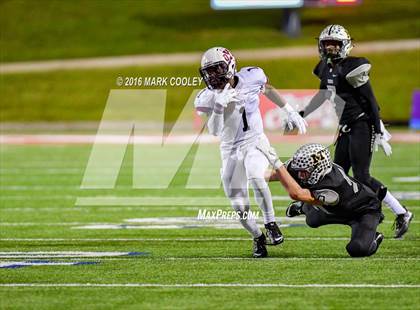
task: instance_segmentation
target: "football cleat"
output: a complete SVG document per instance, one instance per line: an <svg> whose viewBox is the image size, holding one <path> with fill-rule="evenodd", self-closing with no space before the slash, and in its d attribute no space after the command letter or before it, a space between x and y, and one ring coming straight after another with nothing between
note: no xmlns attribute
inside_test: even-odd
<svg viewBox="0 0 420 310"><path fill-rule="evenodd" d="M410 223L414 216L411 212L407 210L407 212L403 214L398 215L395 220L393 227L394 229L395 227L395 234L394 238L399 239L397 238L402 238L403 236L408 230Z"/></svg>
<svg viewBox="0 0 420 310"><path fill-rule="evenodd" d="M379 247L382 242L384 238L384 235L382 233L376 232L375 240L376 242L376 247L374 251L369 255L371 255L375 254L379 248Z"/></svg>
<svg viewBox="0 0 420 310"><path fill-rule="evenodd" d="M264 225L266 229L266 233L268 238L270 241L269 245L276 245L281 244L284 240L284 238L278 226L275 222L271 222L269 223Z"/></svg>
<svg viewBox="0 0 420 310"><path fill-rule="evenodd" d="M295 201L291 203L286 210L286 216L289 217L293 217L298 216L304 214L302 209L303 205L303 203L299 201Z"/></svg>
<svg viewBox="0 0 420 310"><path fill-rule="evenodd" d="M256 258L262 258L267 257L268 253L267 254L266 243L266 238L264 234L262 233L260 237L256 238L254 238L253 245L253 257Z"/></svg>

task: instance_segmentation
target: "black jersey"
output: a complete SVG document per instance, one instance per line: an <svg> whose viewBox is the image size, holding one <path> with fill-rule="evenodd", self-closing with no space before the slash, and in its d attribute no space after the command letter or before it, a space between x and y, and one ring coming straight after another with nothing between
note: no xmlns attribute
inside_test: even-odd
<svg viewBox="0 0 420 310"><path fill-rule="evenodd" d="M333 97L337 114L340 118L340 124L350 124L358 120L369 120L375 128L376 133L380 131L379 126L379 118L378 107L369 82L369 73L371 65L367 59L362 57L347 57L342 60L333 66L329 65L325 60L321 60L316 66L313 73L321 80L320 89L328 89L334 93Z"/></svg>
<svg viewBox="0 0 420 310"><path fill-rule="evenodd" d="M326 211L336 214L339 214L347 217L351 217L366 213L370 211L380 211L380 202L376 194L369 188L353 178L347 175L340 166L333 164L331 171L326 175L315 185L310 185L302 184L294 171L290 167L289 163L286 168L291 175L300 185L303 188L309 189L314 197L318 200L326 202L323 206Z"/></svg>

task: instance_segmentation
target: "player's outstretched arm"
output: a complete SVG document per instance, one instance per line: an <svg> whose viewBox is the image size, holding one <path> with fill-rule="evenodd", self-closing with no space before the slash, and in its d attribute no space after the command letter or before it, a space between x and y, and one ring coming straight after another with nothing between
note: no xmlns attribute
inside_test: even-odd
<svg viewBox="0 0 420 310"><path fill-rule="evenodd" d="M265 96L278 106L281 108L283 108L286 106L287 102L281 97L277 91L272 85L268 84L265 85L265 90L264 92Z"/></svg>
<svg viewBox="0 0 420 310"><path fill-rule="evenodd" d="M295 110L285 101L281 97L275 88L271 84L266 84L264 93L268 99L269 99L278 106L285 109L288 115L287 124L288 129L291 130L296 127L298 130L299 134L306 134L307 123L296 110Z"/></svg>
<svg viewBox="0 0 420 310"><path fill-rule="evenodd" d="M311 193L308 189L303 189L293 178L289 173L284 165L274 171L276 175L276 179L278 179L288 193L291 199L300 201L308 203L313 205L316 204L323 205L313 197Z"/></svg>
<svg viewBox="0 0 420 310"><path fill-rule="evenodd" d="M321 203L315 199L311 193L308 189L303 189L293 178L289 173L284 165L280 160L277 155L275 149L267 145L260 145L256 147L260 151L265 155L271 165L273 166L274 170L270 179L279 180L288 193L291 199L306 202L312 204L316 204L321 205Z"/></svg>
<svg viewBox="0 0 420 310"><path fill-rule="evenodd" d="M324 89L322 89L318 91L318 92L311 100L304 110L300 111L299 113L302 117L306 117L321 106L326 100L326 90Z"/></svg>

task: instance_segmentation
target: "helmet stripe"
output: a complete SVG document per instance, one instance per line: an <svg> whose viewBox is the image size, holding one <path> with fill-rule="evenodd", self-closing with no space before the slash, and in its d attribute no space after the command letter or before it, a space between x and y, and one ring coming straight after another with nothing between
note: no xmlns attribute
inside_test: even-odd
<svg viewBox="0 0 420 310"><path fill-rule="evenodd" d="M331 35L331 31L334 25L331 25L328 32L328 35Z"/></svg>

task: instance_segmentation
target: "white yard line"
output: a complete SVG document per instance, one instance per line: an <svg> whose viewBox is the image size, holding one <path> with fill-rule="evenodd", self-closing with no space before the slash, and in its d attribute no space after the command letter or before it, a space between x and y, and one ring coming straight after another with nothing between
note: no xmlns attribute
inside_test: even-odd
<svg viewBox="0 0 420 310"><path fill-rule="evenodd" d="M420 288L420 284L381 284L359 283L354 284L350 283L324 284L317 283L303 284L266 283L177 283L173 284L151 283L2 283L0 287L50 287L54 288L59 287L107 287L111 288L118 287L151 287L174 288L188 288L211 287L215 288L234 287L250 287L257 288L261 287L294 288L366 288L385 289L408 288Z"/></svg>
<svg viewBox="0 0 420 310"><path fill-rule="evenodd" d="M86 212L101 211L110 212L133 211L139 212L146 211L144 212L155 211L197 211L201 209L200 207L186 206L144 206L138 205L140 206L131 206L109 207L86 206L82 207L28 207L0 208L0 212L47 212L53 211L68 212ZM275 211L283 211L287 209L287 205L283 206L274 206ZM419 204L412 206L408 206L408 209L416 209L420 208ZM217 210L216 206L205 207L210 211ZM229 211L231 210L229 206L226 206L226 210ZM390 210L387 208L383 208L383 210Z"/></svg>
<svg viewBox="0 0 420 310"><path fill-rule="evenodd" d="M188 219L184 218L173 217L171 218L144 218L144 221L138 223L134 222L108 223L73 222L0 222L0 227L18 227L41 226L55 226L59 227L70 226L74 226L73 229L125 229L187 229L193 227L194 229L199 228L235 229L241 229L243 228L239 221L223 219L213 220L198 220L195 216ZM299 223L303 224L305 221L305 217L300 217L296 218L277 218L278 223L282 223L279 227L286 227L293 226L293 223ZM414 220L410 224L419 224L420 221ZM395 221L382 221L386 224L391 224ZM262 224L262 220L258 218L257 223Z"/></svg>
<svg viewBox="0 0 420 310"><path fill-rule="evenodd" d="M36 242L34 243L43 242L143 242L141 241L148 242L207 242L230 241L250 241L250 238L225 238L222 237L218 238L0 238L0 242ZM288 237L285 239L292 241L336 241L349 240L349 237ZM387 238L386 241L400 241L402 240L391 238ZM408 241L416 241L420 240L420 238L409 238Z"/></svg>
<svg viewBox="0 0 420 310"><path fill-rule="evenodd" d="M62 266L77 265L94 264L98 262L61 262L41 261L0 261L0 268L11 268L16 267L35 266Z"/></svg>
<svg viewBox="0 0 420 310"><path fill-rule="evenodd" d="M26 62L0 63L0 73L4 74L22 72L41 72L57 70L67 70L101 68L106 68L136 66L176 65L183 64L198 64L201 58L202 52L191 52L187 53L149 54L90 58L38 61ZM237 50L233 51L236 57L242 60L255 59L267 60L272 59L297 58L303 58L318 57L318 52L315 44L310 46L306 46ZM370 42L361 42L356 45L354 50L358 53L367 53L386 52L410 50L416 50L420 48L420 39L408 39L406 40L374 41Z"/></svg>
<svg viewBox="0 0 420 310"><path fill-rule="evenodd" d="M269 257L264 260L267 261L302 261L306 260L313 261L353 261L351 262L368 260L371 261L396 261L394 262L403 261L420 261L420 257L400 257L396 256L394 257L367 257L363 258L341 257ZM178 260L182 261L199 260L222 260L227 261L232 260L259 261L254 258L250 257L161 257L145 256L141 256L142 261L143 259L151 260L171 260L175 261ZM99 259L102 261L127 261L127 257L104 257ZM68 258L68 260L78 260L78 258Z"/></svg>
<svg viewBox="0 0 420 310"><path fill-rule="evenodd" d="M90 145L95 143L106 144L127 144L127 136L123 135L110 135L78 134L6 134L0 136L0 144L25 145L39 145L88 144ZM293 141L294 143L301 143L308 142L312 140L320 141L331 142L331 135L313 135L293 136L293 140L288 136L268 134L270 141L277 143L287 143ZM163 136L155 134L156 135L134 135L128 144L145 145L161 145ZM165 139L165 144L179 145L180 144L191 144L195 142L197 137L195 134L186 134L182 135L173 135ZM391 141L395 142L420 143L420 135L415 132L394 133ZM200 137L200 144L216 144L220 141L215 137L209 134L202 134Z"/></svg>
<svg viewBox="0 0 420 310"><path fill-rule="evenodd" d="M125 206L146 205L158 205L160 206L169 205L173 206L178 205L211 206L225 206L230 204L227 198L223 197L134 197L112 196L96 196L94 197L78 197L75 204L78 206L110 206L121 205ZM402 192L392 192L397 199L412 200L420 200L420 191L404 191ZM289 196L273 196L272 201L290 201Z"/></svg>
<svg viewBox="0 0 420 310"><path fill-rule="evenodd" d="M25 252L17 252L8 251L4 252L0 252L0 259L11 259L9 258L17 259L21 259L58 258L91 258L114 257L127 256L127 257L139 255L143 253L135 252L94 252L72 251L47 251Z"/></svg>
<svg viewBox="0 0 420 310"><path fill-rule="evenodd" d="M45 222L47 223L39 222L0 222L0 227L6 227L11 226L9 227L30 226L67 226L84 225L88 225L86 224L93 225L116 225L118 224L100 223L95 223L75 222Z"/></svg>
<svg viewBox="0 0 420 310"><path fill-rule="evenodd" d="M406 261L404 262L414 261L415 262L420 261L420 257L400 257L397 256L393 257L367 257L363 258L341 257L268 257L263 260L267 262L274 261L280 261L278 262L287 261L332 261L351 262L376 261L388 261L397 263L400 261ZM164 257L142 256L137 256L137 258L141 257L141 260L172 261L185 261L185 263L192 260L215 261L221 260L222 261L246 261L255 262L259 263L261 261L251 257ZM91 258L92 261L96 262L119 261L126 261L129 259L136 258L136 256L132 256L128 257L111 257ZM76 260L80 260L80 258L70 257L61 259L68 261ZM61 258L50 258L60 262Z"/></svg>
<svg viewBox="0 0 420 310"><path fill-rule="evenodd" d="M0 238L0 241L21 242L106 242L110 241L115 242L126 242L131 241L135 242L142 241L165 242L200 242L223 241L250 241L250 238L73 238L69 239L63 238ZM320 241L327 240L347 240L350 238L342 237L303 237L293 238L287 238L287 240L299 241L306 240Z"/></svg>
<svg viewBox="0 0 420 310"><path fill-rule="evenodd" d="M4 195L0 196L0 201L11 200L38 200L36 201L43 200L72 200L76 199L76 196L66 195L45 195L41 196L25 195Z"/></svg>
<svg viewBox="0 0 420 310"><path fill-rule="evenodd" d="M393 177L393 182L400 183L420 183L420 176L413 176L409 177ZM416 168L418 168L420 169L419 167Z"/></svg>

